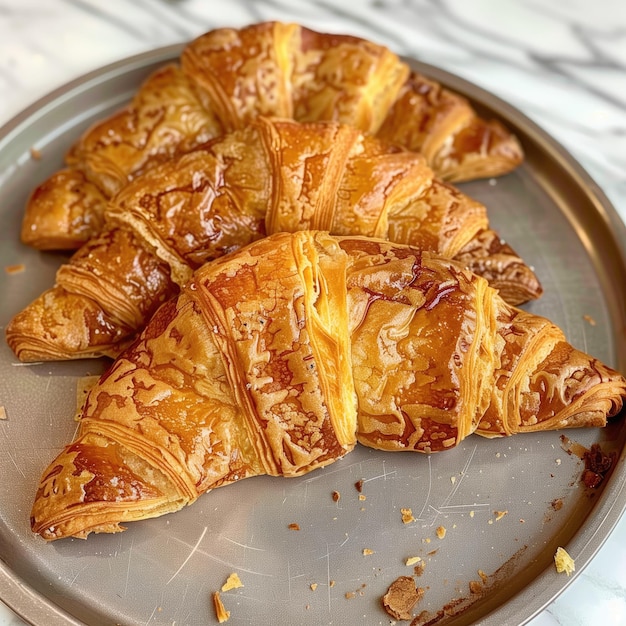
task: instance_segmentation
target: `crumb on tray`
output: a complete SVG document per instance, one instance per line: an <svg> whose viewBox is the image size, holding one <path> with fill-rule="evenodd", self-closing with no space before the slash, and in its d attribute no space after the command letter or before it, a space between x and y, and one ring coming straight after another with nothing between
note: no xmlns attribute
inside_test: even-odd
<svg viewBox="0 0 626 626"><path fill-rule="evenodd" d="M424 593L423 589L417 587L413 578L409 576L399 576L389 587L382 599L382 603L385 610L392 618L399 620L407 620L412 618L412 609L422 597Z"/></svg>
<svg viewBox="0 0 626 626"><path fill-rule="evenodd" d="M558 547L554 556L554 560L557 572L561 573L565 572L568 576L575 571L575 564L574 560L567 552L564 548Z"/></svg>
<svg viewBox="0 0 626 626"><path fill-rule="evenodd" d="M223 623L227 621L230 617L230 611L226 610L220 596L220 593L217 591L213 593L213 601L216 617L219 623Z"/></svg>
<svg viewBox="0 0 626 626"><path fill-rule="evenodd" d="M5 272L10 275L21 273L25 271L25 265L21 263L19 264L14 264L5 266Z"/></svg>
<svg viewBox="0 0 626 626"><path fill-rule="evenodd" d="M239 588L244 586L238 574L234 572L229 575L225 583L221 586L221 591L224 592L228 591L232 589Z"/></svg>

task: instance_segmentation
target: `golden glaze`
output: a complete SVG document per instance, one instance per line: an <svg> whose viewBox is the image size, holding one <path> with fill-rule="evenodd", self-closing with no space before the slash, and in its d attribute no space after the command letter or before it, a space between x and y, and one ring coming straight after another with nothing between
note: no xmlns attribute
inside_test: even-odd
<svg viewBox="0 0 626 626"><path fill-rule="evenodd" d="M240 29L224 28L211 31L190 42L182 53L180 66L173 64L163 67L145 81L129 106L90 128L71 149L66 160L71 171L63 175L77 179L74 191L69 192L59 177L52 177L35 191L28 203L22 231L23 241L41 249L78 247L99 231L102 223L90 216L99 206L87 201L82 221L77 196L93 196L92 186L107 198L122 189L129 181L159 163L195 148L210 138L242 127L260 116L284 117L306 122L328 120L344 123L424 154L430 167L443 179L453 181L495 176L511 171L524 158L518 141L497 122L483 120L464 98L415 73L386 47L356 37L316 32L293 23L265 22ZM84 183L80 183L73 170L81 172ZM79 191L82 184L90 189Z"/></svg>
<svg viewBox="0 0 626 626"><path fill-rule="evenodd" d="M491 239L485 237L489 224L485 207L435 178L422 156L390 145L343 124L329 122L303 123L259 117L254 123L215 139L198 149L154 167L128 184L111 201L106 210L107 229L80 249L58 272L56 286L14 318L6 328L8 343L21 360L43 360L115 353L115 341L123 342L140 328L159 304L188 280L194 268L273 232L312 229L327 230L335 234L355 234L387 238L452 258L462 253L479 273L475 258L479 256L491 280L506 288L506 297L515 304L540 295L541 288L532 270L510 249L498 249L498 257L491 262ZM100 330L93 346L81 338L78 350L76 336L88 338L94 334L78 314L58 317L53 310L64 306L65 292L71 293L74 301L84 298L83 309L102 308L109 325L119 323L119 329ZM52 328L39 320L56 317Z"/></svg>
<svg viewBox="0 0 626 626"><path fill-rule="evenodd" d="M356 442L382 450L432 452L448 450L473 433L499 437L529 430L602 425L621 409L626 393L626 381L621 375L565 343L556 327L544 319L511 307L482 279L449 260L405 246L371 238L331 236L322 232L277 233L200 268L178 296L161 307L140 335L93 387L80 411L78 436L45 470L33 506L31 528L48 540L122 530L121 524L180 509L210 489L256 474L295 476L332 462L349 452Z"/></svg>

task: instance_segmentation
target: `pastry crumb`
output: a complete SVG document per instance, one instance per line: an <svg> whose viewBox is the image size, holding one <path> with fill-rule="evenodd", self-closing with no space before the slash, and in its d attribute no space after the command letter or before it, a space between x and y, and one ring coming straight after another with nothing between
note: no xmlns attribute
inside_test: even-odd
<svg viewBox="0 0 626 626"><path fill-rule="evenodd" d="M310 586L311 590L314 591L317 589L318 585L317 583L311 583Z"/></svg>
<svg viewBox="0 0 626 626"><path fill-rule="evenodd" d="M7 414L6 409L5 407L0 405L0 420L7 420L8 418Z"/></svg>
<svg viewBox="0 0 626 626"><path fill-rule="evenodd" d="M590 324L592 326L596 326L596 322L594 318L591 316L587 314L583 315L583 320Z"/></svg>
<svg viewBox="0 0 626 626"><path fill-rule="evenodd" d="M25 265L23 264L12 264L14 265L9 265L5 266L5 272L10 275L21 273L25 271Z"/></svg>
<svg viewBox="0 0 626 626"><path fill-rule="evenodd" d="M237 573L231 573L228 577L225 583L222 586L220 591L225 592L232 589L239 588L244 586Z"/></svg>
<svg viewBox="0 0 626 626"><path fill-rule="evenodd" d="M230 611L226 610L220 596L220 593L217 591L213 593L213 601L216 617L219 623L223 623L227 621L230 617Z"/></svg>
<svg viewBox="0 0 626 626"><path fill-rule="evenodd" d="M421 557L417 556L411 556L413 557L408 557L405 561L405 566L410 566L420 562L421 561Z"/></svg>
<svg viewBox="0 0 626 626"><path fill-rule="evenodd" d="M508 510L499 511L495 510L494 513L496 521L498 521L508 514Z"/></svg>
<svg viewBox="0 0 626 626"><path fill-rule="evenodd" d="M436 534L439 539L443 539L446 535L446 528L443 526L438 526L436 530Z"/></svg>
<svg viewBox="0 0 626 626"><path fill-rule="evenodd" d="M336 491L333 491L332 494L332 498L334 502L338 502L340 499L340 492Z"/></svg>
<svg viewBox="0 0 626 626"><path fill-rule="evenodd" d="M473 580L469 582L469 587L471 595L472 594L478 594L482 592L483 590L483 586L482 582L475 580Z"/></svg>
<svg viewBox="0 0 626 626"><path fill-rule="evenodd" d="M368 548L364 548L362 552L364 556L368 556L374 554L374 552L373 550Z"/></svg>
<svg viewBox="0 0 626 626"><path fill-rule="evenodd" d="M382 599L382 603L385 610L392 618L399 620L408 620L412 618L412 609L421 599L424 593L423 589L417 587L413 578L409 576L399 576L389 587Z"/></svg>
<svg viewBox="0 0 626 626"><path fill-rule="evenodd" d="M359 501L364 501L366 500L366 496L363 494L358 494L360 495L358 497Z"/></svg>
<svg viewBox="0 0 626 626"><path fill-rule="evenodd" d="M295 523L290 523L288 526L289 530L299 531L300 529L300 528L299 524Z"/></svg>
<svg viewBox="0 0 626 626"><path fill-rule="evenodd" d="M403 523L406 524L416 521L414 517L413 516L411 508L401 508L402 520Z"/></svg>
<svg viewBox="0 0 626 626"><path fill-rule="evenodd" d="M31 146L30 153L31 157L35 160L39 160L42 158L42 154L40 150L36 148L32 147Z"/></svg>
<svg viewBox="0 0 626 626"><path fill-rule="evenodd" d="M363 479L361 479L356 482L355 483L355 487L360 494L362 491L363 486L364 482Z"/></svg>
<svg viewBox="0 0 626 626"><path fill-rule="evenodd" d="M575 571L575 562L563 547L558 547L554 556L554 560L557 573L564 573L568 576Z"/></svg>

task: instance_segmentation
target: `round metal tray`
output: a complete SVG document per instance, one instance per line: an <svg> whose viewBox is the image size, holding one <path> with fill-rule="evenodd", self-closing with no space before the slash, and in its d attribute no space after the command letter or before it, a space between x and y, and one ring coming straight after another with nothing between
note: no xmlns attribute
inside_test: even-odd
<svg viewBox="0 0 626 626"><path fill-rule="evenodd" d="M0 346L0 401L8 417L0 423L0 597L29 623L47 626L74 624L171 624L202 625L216 623L211 598L231 572L237 572L245 586L222 594L232 624L260 625L389 623L379 600L395 577L413 572L404 560L419 555L425 568L418 582L426 591L415 612L449 610L447 624L526 623L575 578L556 573L552 559L557 546L566 546L579 574L604 541L626 507L625 424L621 419L604 429L567 432L568 437L587 447L596 442L619 455L614 471L603 487L590 495L580 484L581 461L562 450L559 432L492 440L470 437L457 449L433 456L388 454L360 448L332 466L299 479L253 478L206 495L182 512L132 525L125 533L46 543L29 531L29 512L41 471L73 434L76 377L103 371L104 361L21 366L3 341ZM470 98L483 113L501 118L521 139L528 158L517 171L502 178L462 184L462 190L487 204L493 225L537 271L546 294L528 307L560 324L572 344L626 372L626 300L626 228L597 186L559 145L516 110L481 89L443 71L411 61L416 68ZM37 252L19 244L19 230L25 199L32 188L62 165L62 155L81 131L128 100L146 75L180 53L180 47L169 47L108 66L62 88L28 109L0 131L0 294L0 326L51 284L64 255ZM482 593L470 593L469 582L480 579L479 569L485 577ZM416 521L403 525L400 508L411 508ZM24 272L12 275L2 268L23 263ZM436 535L439 526L447 530L443 540ZM330 497L334 490L342 495L337 503ZM363 479L362 495L353 485ZM41 153L41 159L32 158L32 147Z"/></svg>

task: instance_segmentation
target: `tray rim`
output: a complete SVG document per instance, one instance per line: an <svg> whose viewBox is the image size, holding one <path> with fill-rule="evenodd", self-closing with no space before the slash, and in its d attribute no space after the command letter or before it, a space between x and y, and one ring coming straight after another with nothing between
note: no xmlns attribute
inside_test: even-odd
<svg viewBox="0 0 626 626"><path fill-rule="evenodd" d="M576 182L578 191L583 192L610 233L624 274L626 274L626 224L602 189L587 171L563 145L517 108L491 92L451 72L411 57L403 57L404 61L427 76L462 94L480 109L486 109L494 116L502 119L515 134L522 134L548 154L554 164ZM577 548L576 572L566 579L560 578L556 584L549 568L500 606L481 619L482 626L499 626L504 618L525 615L519 626L526 624L540 613L577 579L604 544L626 510L626 446L617 461L611 480L619 478L618 485L612 485L611 499L605 488L593 508L593 517L600 516L600 523L592 528L586 528L586 520L581 523L571 540L571 545ZM63 84L36 100L10 119L0 127L0 153L18 136L22 130L47 112L78 96L112 80L120 75L143 70L147 72L161 64L175 61L186 44L180 43L156 48L117 60L83 74ZM0 554L0 600L23 620L34 626L80 626L84 623L31 587L28 581L13 573ZM626 299L622 298L621 305L611 311L614 323L619 318L626 319Z"/></svg>

